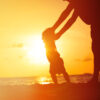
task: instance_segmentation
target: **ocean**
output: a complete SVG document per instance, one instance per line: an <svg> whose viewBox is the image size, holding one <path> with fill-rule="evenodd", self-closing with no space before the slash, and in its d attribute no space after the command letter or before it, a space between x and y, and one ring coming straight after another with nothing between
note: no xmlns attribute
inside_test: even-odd
<svg viewBox="0 0 100 100"><path fill-rule="evenodd" d="M14 78L0 78L0 86L6 86L11 85L9 86L16 85L16 86L23 85L27 85L42 84L48 84L53 83L51 77L47 77L43 76L44 77L28 77ZM76 83L87 83L92 77L92 75L90 74L84 74L82 75L72 75L70 76L71 82ZM57 76L58 80L59 85L60 84L66 82L64 78L62 77L64 76ZM100 76L99 79L100 81Z"/></svg>

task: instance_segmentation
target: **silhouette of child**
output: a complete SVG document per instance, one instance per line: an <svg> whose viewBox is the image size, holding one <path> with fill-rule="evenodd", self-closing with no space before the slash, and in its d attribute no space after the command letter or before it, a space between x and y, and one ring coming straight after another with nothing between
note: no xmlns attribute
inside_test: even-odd
<svg viewBox="0 0 100 100"><path fill-rule="evenodd" d="M56 74L63 74L66 81L69 82L70 82L69 76L66 71L64 67L64 63L61 57L60 56L60 55L57 51L55 43L55 39L56 41L58 39L54 32L49 28L45 30L42 35L42 38L45 45L46 50L46 54L47 58L50 63L50 72L52 79L54 82L55 83L57 84L57 79Z"/></svg>

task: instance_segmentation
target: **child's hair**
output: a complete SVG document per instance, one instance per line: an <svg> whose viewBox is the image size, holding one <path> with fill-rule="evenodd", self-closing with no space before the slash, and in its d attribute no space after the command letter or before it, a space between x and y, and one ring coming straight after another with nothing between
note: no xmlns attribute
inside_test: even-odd
<svg viewBox="0 0 100 100"><path fill-rule="evenodd" d="M45 40L49 40L54 39L52 37L54 34L54 32L49 28L45 30L42 34L42 39Z"/></svg>
<svg viewBox="0 0 100 100"><path fill-rule="evenodd" d="M42 40L47 40L50 34L49 29L46 29L42 34Z"/></svg>
<svg viewBox="0 0 100 100"><path fill-rule="evenodd" d="M42 36L44 37L48 37L50 34L49 30L51 29L47 29L43 32Z"/></svg>

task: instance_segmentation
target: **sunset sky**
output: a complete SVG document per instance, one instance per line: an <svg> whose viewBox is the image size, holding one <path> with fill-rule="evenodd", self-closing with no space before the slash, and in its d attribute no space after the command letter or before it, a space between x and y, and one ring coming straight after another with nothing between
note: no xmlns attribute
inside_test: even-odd
<svg viewBox="0 0 100 100"><path fill-rule="evenodd" d="M0 0L0 77L17 77L30 76L34 76L49 75L49 64L46 58L45 54L45 50L43 42L41 38L41 35L43 31L44 30L49 27L50 27L56 22L60 15L63 10L67 7L68 3L69 2L65 2L62 0ZM62 57L64 61L65 67L68 73L71 74L93 73L93 55L91 49L90 27L90 26L85 24L79 17L76 22L73 25L60 39L56 41L57 48Z"/></svg>

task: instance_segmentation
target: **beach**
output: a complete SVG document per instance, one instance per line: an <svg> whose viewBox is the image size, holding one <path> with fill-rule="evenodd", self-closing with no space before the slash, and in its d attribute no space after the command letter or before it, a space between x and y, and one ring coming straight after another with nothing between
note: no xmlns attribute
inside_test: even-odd
<svg viewBox="0 0 100 100"><path fill-rule="evenodd" d="M13 86L0 86L0 100L100 100L100 83L96 84L84 83L65 83L57 85L51 84L44 84L46 85L38 84L33 85L25 86L27 85Z"/></svg>

